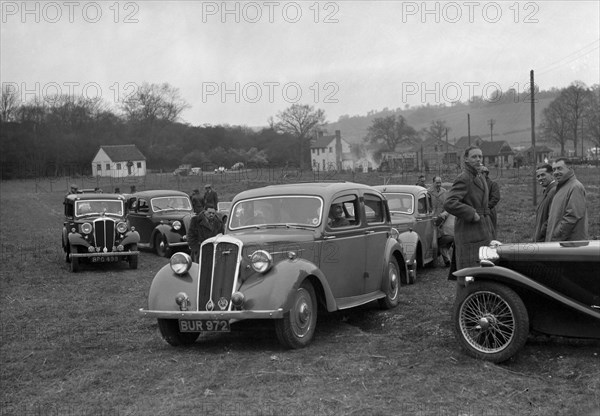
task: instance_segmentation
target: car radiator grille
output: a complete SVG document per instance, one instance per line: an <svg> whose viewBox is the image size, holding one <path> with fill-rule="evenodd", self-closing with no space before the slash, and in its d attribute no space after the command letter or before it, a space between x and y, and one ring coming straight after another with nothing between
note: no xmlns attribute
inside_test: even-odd
<svg viewBox="0 0 600 416"><path fill-rule="evenodd" d="M112 251L115 243L115 221L111 219L99 219L94 221L94 230L95 246L101 248L104 252L104 247L108 252Z"/></svg>
<svg viewBox="0 0 600 416"><path fill-rule="evenodd" d="M235 279L239 247L235 244L227 242L220 242L216 243L207 243L202 246L200 257L200 269L199 288L198 305L199 311L216 311L229 309Z"/></svg>

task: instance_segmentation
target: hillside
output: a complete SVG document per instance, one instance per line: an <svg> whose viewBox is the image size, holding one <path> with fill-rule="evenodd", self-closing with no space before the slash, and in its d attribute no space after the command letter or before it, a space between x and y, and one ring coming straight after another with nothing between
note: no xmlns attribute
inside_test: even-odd
<svg viewBox="0 0 600 416"><path fill-rule="evenodd" d="M489 120L494 119L493 140L506 140L512 147L521 145L528 146L531 141L531 126L530 103L522 99L517 102L494 103L484 103L477 105L467 105L461 103L455 106L426 106L404 110L399 109L393 110L386 109L379 112L371 112L365 116L341 117L338 121L328 124L327 128L329 132L340 130L344 138L352 143L360 143L367 134L367 129L375 118L388 116L394 114L401 114L406 118L408 123L418 131L429 126L433 120L444 120L450 129L448 136L451 143L468 134L467 114L470 114L472 136L478 135L486 140L490 139L490 129ZM554 97L547 96L538 99L535 109L535 122L538 126L542 118L542 112L552 101Z"/></svg>

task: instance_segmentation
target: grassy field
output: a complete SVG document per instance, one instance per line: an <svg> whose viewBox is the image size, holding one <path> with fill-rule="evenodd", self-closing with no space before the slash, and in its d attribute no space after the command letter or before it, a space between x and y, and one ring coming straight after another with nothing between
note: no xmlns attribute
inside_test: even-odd
<svg viewBox="0 0 600 416"><path fill-rule="evenodd" d="M370 304L356 310L319 316L315 341L306 349L289 351L279 347L271 322L241 324L234 333L203 337L191 348L172 348L161 339L155 321L141 317L137 310L146 306L148 289L154 275L168 261L149 252L141 252L138 270L129 270L125 264L86 269L76 274L68 273L61 247L62 199L69 183L76 182L80 187L127 190L134 183L138 190L163 188L189 191L210 181L223 200L230 200L239 190L287 181L350 180L368 184L415 183L415 175L389 177L378 173L347 175L335 173L318 176L275 170L181 178L156 174L135 182L97 182L91 178L64 178L60 180L2 181L0 192L1 201L0 342L0 415L479 415L600 415L600 342L531 336L522 352L501 366L475 360L462 353L454 339L450 314L455 288L446 278L447 268L421 269L416 285L402 287L400 306L385 312ZM499 239L504 242L530 241L534 214L530 172L496 172L503 198L499 206ZM591 236L600 237L600 171L582 168L576 173L587 189ZM450 173L443 180L452 182Z"/></svg>

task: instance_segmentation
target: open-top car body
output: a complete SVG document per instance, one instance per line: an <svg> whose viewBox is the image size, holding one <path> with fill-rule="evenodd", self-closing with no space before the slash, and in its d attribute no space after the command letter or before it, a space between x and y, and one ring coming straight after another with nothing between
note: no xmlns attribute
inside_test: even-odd
<svg viewBox="0 0 600 416"><path fill-rule="evenodd" d="M433 264L437 257L438 246L437 241L437 228L435 224L436 217L433 212L433 207L430 195L426 188L414 185L382 185L373 187L384 194L387 200L391 216L392 226L399 232L398 239L407 254L407 259L409 270L409 283L415 283L417 276L417 270L428 264Z"/></svg>
<svg viewBox="0 0 600 416"><path fill-rule="evenodd" d="M62 246L72 273L78 271L82 262L93 263L101 263L126 261L133 270L138 267L138 256L137 245L139 241L139 234L128 226L126 219L126 201L124 196L119 194L89 193L75 193L65 196L64 203L64 220L62 232Z"/></svg>
<svg viewBox="0 0 600 416"><path fill-rule="evenodd" d="M467 268L454 272L458 284L454 310L454 322L457 338L465 350L474 357L499 362L509 359L525 344L530 331L556 336L600 339L600 240L586 241L507 244L479 248L480 267Z"/></svg>
<svg viewBox="0 0 600 416"><path fill-rule="evenodd" d="M381 193L371 187L353 183L305 183L271 186L242 192L234 198L225 233L202 242L199 263L192 263L187 253L177 253L171 257L171 263L157 273L150 288L148 309L140 311L145 315L157 318L160 331L165 340L175 346L194 342L202 331L229 331L232 322L249 319L273 319L280 342L288 348L305 347L313 339L319 306L328 311L346 309L377 300L384 309L398 305L400 284L407 272L403 249L394 236L386 200ZM328 216L331 205L341 205L344 217L332 223Z"/></svg>
<svg viewBox="0 0 600 416"><path fill-rule="evenodd" d="M159 256L166 257L174 251L188 248L186 234L193 212L190 197L184 192L172 190L149 190L135 193L128 196L129 206L128 221L140 234L140 247L153 249Z"/></svg>

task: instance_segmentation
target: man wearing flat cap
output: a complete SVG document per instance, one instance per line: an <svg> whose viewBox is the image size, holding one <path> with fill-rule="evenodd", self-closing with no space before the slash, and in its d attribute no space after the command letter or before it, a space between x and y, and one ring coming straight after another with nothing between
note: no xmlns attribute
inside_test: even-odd
<svg viewBox="0 0 600 416"><path fill-rule="evenodd" d="M216 192L212 189L212 185L210 184L206 184L205 187L205 192L203 200L205 209L212 207L212 208L217 209L218 201L218 196Z"/></svg>

